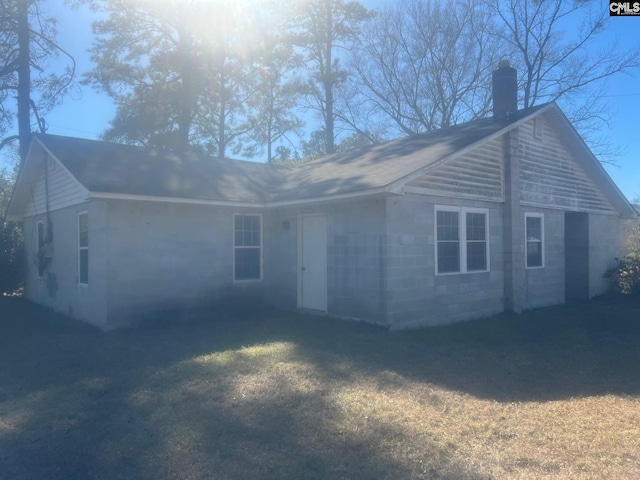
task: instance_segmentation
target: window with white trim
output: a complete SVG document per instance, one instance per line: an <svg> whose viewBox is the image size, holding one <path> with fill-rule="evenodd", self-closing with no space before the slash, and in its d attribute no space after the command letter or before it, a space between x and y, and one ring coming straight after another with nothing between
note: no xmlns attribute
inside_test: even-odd
<svg viewBox="0 0 640 480"><path fill-rule="evenodd" d="M234 280L238 281L245 280L262 280L262 224L260 215L244 215L236 214L234 217Z"/></svg>
<svg viewBox="0 0 640 480"><path fill-rule="evenodd" d="M436 273L441 274L483 272L489 271L488 213L488 209L483 209L460 207L436 206Z"/></svg>
<svg viewBox="0 0 640 480"><path fill-rule="evenodd" d="M45 235L44 230L44 224L41 220L37 224L37 249L36 253L37 257L36 265L37 267L38 277L43 277L45 268L43 255Z"/></svg>
<svg viewBox="0 0 640 480"><path fill-rule="evenodd" d="M540 268L544 267L544 215L540 213L525 213L525 230L526 252L526 268Z"/></svg>
<svg viewBox="0 0 640 480"><path fill-rule="evenodd" d="M89 257L89 239L88 216L88 212L80 212L78 215L78 283L84 285L88 285L89 275L89 267L88 263Z"/></svg>

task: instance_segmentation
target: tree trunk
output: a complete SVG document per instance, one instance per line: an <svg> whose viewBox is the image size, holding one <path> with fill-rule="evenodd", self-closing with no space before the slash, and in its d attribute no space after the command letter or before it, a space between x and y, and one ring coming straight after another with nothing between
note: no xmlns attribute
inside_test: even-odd
<svg viewBox="0 0 640 480"><path fill-rule="evenodd" d="M18 118L19 150L21 162L23 162L27 155L31 139L30 108L30 35L28 12L29 4L29 0L20 0L17 12L19 58L18 73L18 87L17 98Z"/></svg>

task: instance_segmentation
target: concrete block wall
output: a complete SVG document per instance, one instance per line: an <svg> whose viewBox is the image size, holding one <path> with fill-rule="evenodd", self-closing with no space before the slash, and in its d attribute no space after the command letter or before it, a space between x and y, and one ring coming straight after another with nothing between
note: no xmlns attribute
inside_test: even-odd
<svg viewBox="0 0 640 480"><path fill-rule="evenodd" d="M285 309L297 309L298 269L297 260L298 238L298 217L299 209L288 207L269 208L265 213L264 225L265 223L264 242L265 248L264 265L266 280L267 297L272 304Z"/></svg>
<svg viewBox="0 0 640 480"><path fill-rule="evenodd" d="M261 209L254 209L156 202L138 202L110 200L108 204L108 240L109 244L108 283L109 325L113 327L165 315L177 316L199 314L204 310L210 315L226 315L225 307L236 297L245 297L249 300L263 301L265 279L268 274L263 264L263 280L234 282L233 265L233 213L262 214ZM263 259L265 253L263 236Z"/></svg>
<svg viewBox="0 0 640 480"><path fill-rule="evenodd" d="M589 254L589 296L592 297L599 295L607 291L611 284L610 280L604 278L604 273L610 268L616 264L615 258L621 256L620 241L620 218L616 216L589 214L589 243L590 247Z"/></svg>
<svg viewBox="0 0 640 480"><path fill-rule="evenodd" d="M106 204L98 199L83 203L51 212L50 216L53 227L53 251L52 260L45 270L43 276L39 278L36 260L38 236L37 231L37 223L42 220L46 229L47 221L45 212L25 219L24 226L26 274L25 283L25 298L72 317L103 328L107 325L107 305L106 293L107 289L106 262L107 257L106 228ZM89 240L89 285L79 285L78 280L78 231L77 224L78 212L88 212Z"/></svg>
<svg viewBox="0 0 640 480"><path fill-rule="evenodd" d="M385 197L351 201L332 207L328 221L328 313L341 316L359 318L375 323L386 324L386 287L387 277L385 261L386 242Z"/></svg>
<svg viewBox="0 0 640 480"><path fill-rule="evenodd" d="M504 261L502 253L503 245L503 207L500 203L408 194L400 197L390 197L387 201L387 269L388 321L393 329L409 328L424 325L439 325L492 315L504 310ZM489 210L489 272L436 275L435 264L435 205L485 208Z"/></svg>
<svg viewBox="0 0 640 480"><path fill-rule="evenodd" d="M269 300L285 308L295 308L298 303L298 226L299 216L305 214L325 214L327 219L327 307L329 315L359 319L375 323L386 323L385 267L384 260L386 235L385 216L385 200L382 196L363 199L356 198L337 202L327 202L290 207L281 207L269 209L267 216L269 224L267 265L270 271L267 285Z"/></svg>
<svg viewBox="0 0 640 480"><path fill-rule="evenodd" d="M523 207L524 213L544 213L544 247L545 259L543 268L535 268L525 269L523 308L528 309L565 303L565 270L564 211L529 207Z"/></svg>

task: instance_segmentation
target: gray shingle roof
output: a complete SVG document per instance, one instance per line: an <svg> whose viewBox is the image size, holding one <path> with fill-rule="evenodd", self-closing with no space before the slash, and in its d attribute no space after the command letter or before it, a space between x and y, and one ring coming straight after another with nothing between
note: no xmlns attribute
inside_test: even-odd
<svg viewBox="0 0 640 480"><path fill-rule="evenodd" d="M272 195L275 200L284 200L293 198L297 195L314 198L329 195L350 193L358 191L385 187L423 168L433 164L470 146L543 108L546 105L542 105L519 111L506 122L497 122L490 118L473 121L433 131L408 136L387 142L320 158L291 169L287 175L286 182Z"/></svg>
<svg viewBox="0 0 640 480"><path fill-rule="evenodd" d="M39 141L91 192L153 196L207 200L260 203L318 198L384 188L419 170L460 151L492 135L541 109L543 105L516 112L507 122L497 122L490 118L470 122L434 131L409 136L387 142L324 157L290 168L276 167L254 162L213 158L191 154L179 154L166 150L154 149L52 135L36 135Z"/></svg>
<svg viewBox="0 0 640 480"><path fill-rule="evenodd" d="M84 139L38 134L37 138L70 172L75 178L91 192L212 200L252 202L265 202L268 198L266 187L270 182L270 177L277 175L277 171L261 163L211 158L192 154L177 154L167 150L146 148Z"/></svg>

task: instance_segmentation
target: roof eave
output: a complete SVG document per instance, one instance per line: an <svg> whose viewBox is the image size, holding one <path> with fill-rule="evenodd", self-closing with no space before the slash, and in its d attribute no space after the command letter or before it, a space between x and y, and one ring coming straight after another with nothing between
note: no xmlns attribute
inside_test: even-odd
<svg viewBox="0 0 640 480"><path fill-rule="evenodd" d="M262 208L266 206L265 202L257 201L229 200L207 199L199 198L177 197L150 195L91 191L88 196L89 198L113 200L145 201L152 202L176 203L220 206Z"/></svg>
<svg viewBox="0 0 640 480"><path fill-rule="evenodd" d="M379 187L353 192L338 194L326 195L318 197L265 201L221 200L223 199L203 199L180 197L172 197L104 192L89 192L89 198L119 200L141 201L175 203L189 204L249 208L264 208L301 205L305 204L327 202L376 195L397 195L402 194L385 187Z"/></svg>

